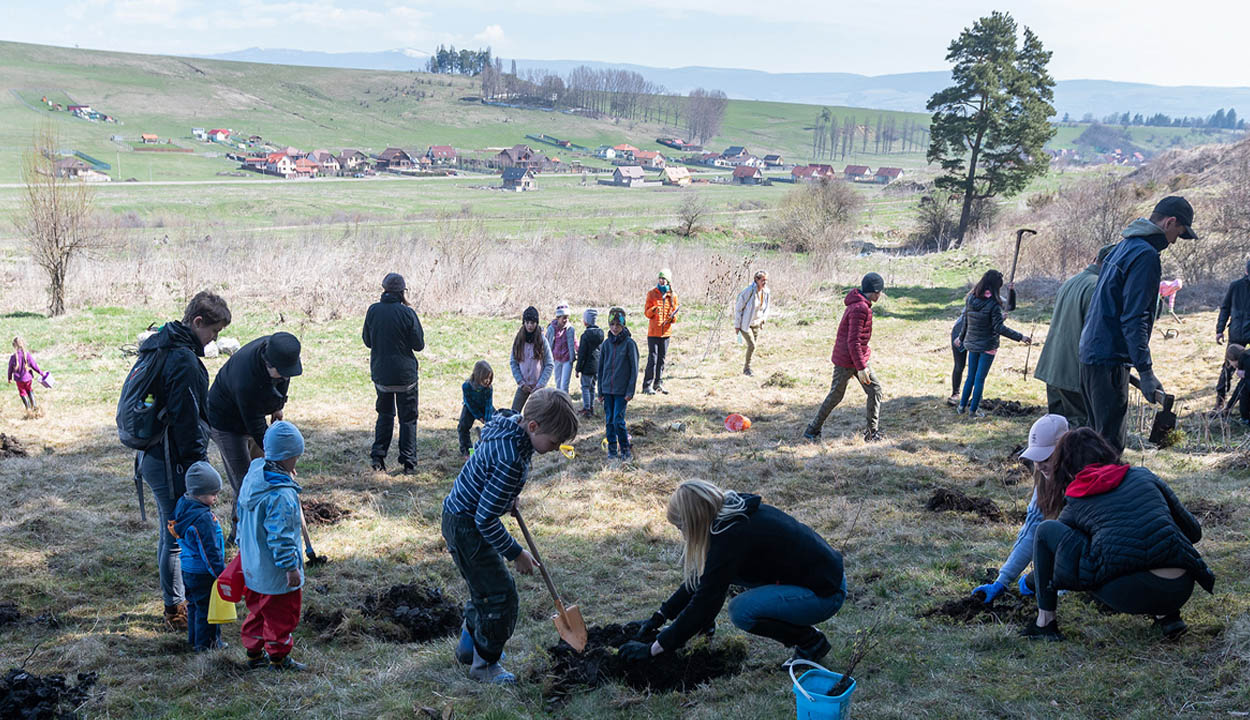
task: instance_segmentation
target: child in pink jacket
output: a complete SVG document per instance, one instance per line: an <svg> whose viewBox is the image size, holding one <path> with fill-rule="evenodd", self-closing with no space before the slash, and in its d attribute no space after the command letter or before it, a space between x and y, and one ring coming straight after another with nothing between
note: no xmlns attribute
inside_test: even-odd
<svg viewBox="0 0 1250 720"><path fill-rule="evenodd" d="M40 369L33 355L29 352L23 339L19 336L13 338L12 344L15 351L8 361L8 382L12 383L16 379L19 395L29 417L40 413L33 393L33 385L36 375L42 378L48 374Z"/></svg>

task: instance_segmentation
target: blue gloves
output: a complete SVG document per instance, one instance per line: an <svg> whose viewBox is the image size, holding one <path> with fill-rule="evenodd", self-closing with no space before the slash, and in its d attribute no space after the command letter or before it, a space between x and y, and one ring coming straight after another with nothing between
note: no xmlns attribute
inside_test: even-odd
<svg viewBox="0 0 1250 720"><path fill-rule="evenodd" d="M994 601L998 596L1004 592L1006 586L996 581L991 583L979 586L972 591L972 595L984 594L983 601L988 604Z"/></svg>
<svg viewBox="0 0 1250 720"><path fill-rule="evenodd" d="M1019 590L1022 596L1027 597L1033 596L1035 593L1026 583L1027 574L1022 574L1018 581Z"/></svg>
<svg viewBox="0 0 1250 720"><path fill-rule="evenodd" d="M630 641L621 646L618 651L619 657L631 662L637 662L651 658L651 644L637 641Z"/></svg>

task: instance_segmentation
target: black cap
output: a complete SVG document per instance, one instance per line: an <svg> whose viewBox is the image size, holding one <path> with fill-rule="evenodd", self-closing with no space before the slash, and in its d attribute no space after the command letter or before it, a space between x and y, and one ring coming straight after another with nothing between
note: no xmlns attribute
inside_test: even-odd
<svg viewBox="0 0 1250 720"><path fill-rule="evenodd" d="M537 309L533 306L528 306L523 312L523 317L522 315L523 322L528 321L539 322L539 314Z"/></svg>
<svg viewBox="0 0 1250 720"><path fill-rule="evenodd" d="M884 280L880 275L874 272L869 272L863 278L861 284L861 292L866 294L875 292L879 293L884 291Z"/></svg>
<svg viewBox="0 0 1250 720"><path fill-rule="evenodd" d="M406 290L406 285L403 276L397 273L388 273L381 284L385 292L401 293Z"/></svg>
<svg viewBox="0 0 1250 720"><path fill-rule="evenodd" d="M1193 230L1192 225L1194 218L1194 211L1190 203L1181 196L1168 196L1163 199L1155 206L1153 213L1169 217L1174 217L1180 225L1185 226L1186 230L1178 237L1186 239L1198 239Z"/></svg>
<svg viewBox="0 0 1250 720"><path fill-rule="evenodd" d="M300 360L300 343L294 335L286 332L277 332L269 337L264 353L266 362L284 377L289 378L298 376L302 374L302 366Z"/></svg>

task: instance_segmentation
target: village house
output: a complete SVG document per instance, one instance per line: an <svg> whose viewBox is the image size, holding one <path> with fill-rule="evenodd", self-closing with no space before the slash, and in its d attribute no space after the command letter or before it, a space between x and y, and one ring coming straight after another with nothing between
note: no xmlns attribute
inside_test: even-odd
<svg viewBox="0 0 1250 720"><path fill-rule="evenodd" d="M392 171L411 171L414 167L414 162L411 156L405 151L399 148L393 147L388 147L383 152L378 155L376 166L379 171L387 170Z"/></svg>
<svg viewBox="0 0 1250 720"><path fill-rule="evenodd" d="M601 159L610 160L614 159L616 156L616 151L613 147L605 145L601 145L593 152L594 156Z"/></svg>
<svg viewBox="0 0 1250 720"><path fill-rule="evenodd" d="M808 164L807 166L797 166L791 170L791 177L792 181L797 183L802 182L811 182L819 179L815 174L818 169Z"/></svg>
<svg viewBox="0 0 1250 720"><path fill-rule="evenodd" d="M860 181L866 179L870 171L869 166L855 165L847 165L843 172L844 178L851 181Z"/></svg>
<svg viewBox="0 0 1250 720"><path fill-rule="evenodd" d="M295 170L296 176L310 178L315 177L321 173L321 166L317 163L308 157L300 157L295 160Z"/></svg>
<svg viewBox="0 0 1250 720"><path fill-rule="evenodd" d="M231 131L227 129L212 129L207 132L209 140L216 142L228 142L230 137Z"/></svg>
<svg viewBox="0 0 1250 720"><path fill-rule="evenodd" d="M741 146L731 146L721 153L721 157L730 160L748 155L749 153L745 147Z"/></svg>
<svg viewBox="0 0 1250 720"><path fill-rule="evenodd" d="M903 172L902 168L890 167L880 167L877 171L874 177L875 182L885 185L899 178Z"/></svg>
<svg viewBox="0 0 1250 720"><path fill-rule="evenodd" d="M735 184L748 185L755 185L760 183L763 178L762 173L758 167L747 165L740 165L733 171L733 181Z"/></svg>
<svg viewBox="0 0 1250 720"><path fill-rule="evenodd" d="M502 187L507 190L519 192L531 190L535 189L535 176L533 171L520 167L511 167L504 170L502 178Z"/></svg>
<svg viewBox="0 0 1250 720"><path fill-rule="evenodd" d="M712 152L704 153L700 158L699 162L704 165L712 167L728 167L729 165L728 161L719 154Z"/></svg>
<svg viewBox="0 0 1250 720"><path fill-rule="evenodd" d="M689 169L681 166L671 166L663 169L660 174L661 179L664 185L673 186L687 186L691 184L692 180Z"/></svg>
<svg viewBox="0 0 1250 720"><path fill-rule="evenodd" d="M327 176L336 176L340 174L341 167L337 158L327 150L323 149L318 149L310 153L308 157L320 167L320 174Z"/></svg>
<svg viewBox="0 0 1250 720"><path fill-rule="evenodd" d="M633 165L631 166L618 166L613 173L613 183L618 186L629 187L641 186L645 184L645 177L643 169L639 166Z"/></svg>
<svg viewBox="0 0 1250 720"><path fill-rule="evenodd" d="M784 163L782 156L779 154L766 154L763 159L764 166L769 167L781 167Z"/></svg>
<svg viewBox="0 0 1250 720"><path fill-rule="evenodd" d="M510 148L504 149L494 157L494 162L500 167L506 168L511 167L522 167L533 170L541 162L541 158L537 157L532 149L528 145L518 144Z"/></svg>
<svg viewBox="0 0 1250 720"><path fill-rule="evenodd" d="M358 172L363 164L367 166L368 158L364 153L354 149L345 149L338 155L338 162L342 173L353 173Z"/></svg>
<svg viewBox="0 0 1250 720"><path fill-rule="evenodd" d="M657 151L644 151L640 150L634 153L634 160L643 167L648 169L659 170L666 168L665 158Z"/></svg>
<svg viewBox="0 0 1250 720"><path fill-rule="evenodd" d="M764 166L763 160L754 155L748 153L743 155L733 156L723 160L731 167L746 166L760 168Z"/></svg>
<svg viewBox="0 0 1250 720"><path fill-rule="evenodd" d="M108 175L98 172L87 163L77 158L63 158L55 161L53 165L53 171L56 177L80 180L86 182L107 182L112 180Z"/></svg>
<svg viewBox="0 0 1250 720"><path fill-rule="evenodd" d="M153 133L143 133L140 135L140 139L143 144L148 144L157 143L159 139L158 135Z"/></svg>
<svg viewBox="0 0 1250 720"><path fill-rule="evenodd" d="M191 128L192 136L196 139L204 142L208 142L208 134L204 128Z"/></svg>
<svg viewBox="0 0 1250 720"><path fill-rule="evenodd" d="M612 147L616 158L632 161L639 149L629 144L622 143Z"/></svg>
<svg viewBox="0 0 1250 720"><path fill-rule="evenodd" d="M284 152L267 154L264 169L266 173L280 176L288 178L294 175L296 171L295 162L289 155Z"/></svg>
<svg viewBox="0 0 1250 720"><path fill-rule="evenodd" d="M449 145L431 145L427 151L426 156L432 165L438 166L453 165L457 163L457 154L454 148Z"/></svg>

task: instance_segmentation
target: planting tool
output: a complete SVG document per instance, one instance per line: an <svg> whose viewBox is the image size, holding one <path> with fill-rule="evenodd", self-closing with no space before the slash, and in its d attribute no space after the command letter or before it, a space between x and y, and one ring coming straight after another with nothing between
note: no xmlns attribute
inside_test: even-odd
<svg viewBox="0 0 1250 720"><path fill-rule="evenodd" d="M576 453L574 446L569 444L564 444L559 447L560 452L568 459L575 459Z"/></svg>
<svg viewBox="0 0 1250 720"><path fill-rule="evenodd" d="M305 553L309 564L322 564L328 561L324 556L318 556L315 551L312 544L304 515L303 508L301 502L300 511L301 530L305 546Z"/></svg>
<svg viewBox="0 0 1250 720"><path fill-rule="evenodd" d="M1009 282L1009 290L1006 310L1011 311L1016 310L1017 299L1014 282L1020 249L1024 234L1037 234L1035 230L1024 228L1016 230L1016 240L1012 267Z"/></svg>
<svg viewBox="0 0 1250 720"><path fill-rule="evenodd" d="M1031 325L1029 334L1030 342L1026 347L1026 360L1022 375L1027 379L1029 371L1029 363L1031 356L1031 348L1036 342L1033 338L1036 325L1036 320Z"/></svg>
<svg viewBox="0 0 1250 720"><path fill-rule="evenodd" d="M1173 410L1175 395L1167 394L1160 389L1150 401L1161 405L1162 409L1157 412L1153 421L1148 440L1159 447L1166 447L1170 433L1177 427L1177 417ZM1140 381L1136 376L1130 375L1128 380L1132 386L1140 389Z"/></svg>
<svg viewBox="0 0 1250 720"><path fill-rule="evenodd" d="M576 605L565 605L561 599L541 558L531 535L519 511L514 508L512 512L522 532L531 553L534 557L547 588L553 599L557 612L553 620L559 636L579 654L584 650L588 640L588 632L580 610Z"/></svg>

